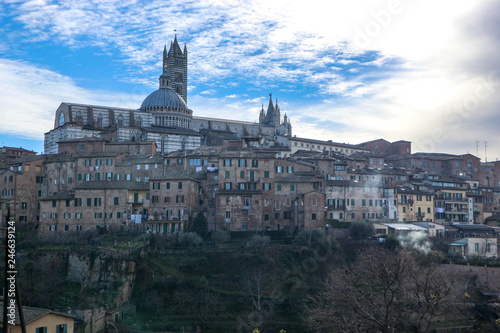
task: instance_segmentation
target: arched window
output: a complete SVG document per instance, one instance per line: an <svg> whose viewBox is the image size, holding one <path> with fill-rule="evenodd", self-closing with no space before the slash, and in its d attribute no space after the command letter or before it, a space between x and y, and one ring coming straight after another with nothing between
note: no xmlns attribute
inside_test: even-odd
<svg viewBox="0 0 500 333"><path fill-rule="evenodd" d="M118 127L123 127L124 125L124 119L123 115L119 115L117 118Z"/></svg>
<svg viewBox="0 0 500 333"><path fill-rule="evenodd" d="M99 114L97 117L97 127L101 128L102 127L103 119L102 114Z"/></svg>
<svg viewBox="0 0 500 333"><path fill-rule="evenodd" d="M63 112L61 112L59 118L59 126L62 126L63 125L65 121L65 117Z"/></svg>
<svg viewBox="0 0 500 333"><path fill-rule="evenodd" d="M140 116L136 118L136 122L135 120L137 126L142 126L142 116L141 118Z"/></svg>
<svg viewBox="0 0 500 333"><path fill-rule="evenodd" d="M75 121L77 125L82 126L84 121L83 122L83 118L82 115L80 111L79 111L77 112L76 112L74 121Z"/></svg>

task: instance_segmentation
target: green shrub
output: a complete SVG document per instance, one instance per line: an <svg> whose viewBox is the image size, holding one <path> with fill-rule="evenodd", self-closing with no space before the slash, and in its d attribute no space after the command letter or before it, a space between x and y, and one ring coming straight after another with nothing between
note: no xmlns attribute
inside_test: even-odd
<svg viewBox="0 0 500 333"><path fill-rule="evenodd" d="M263 247L269 245L271 240L269 236L254 235L247 244L250 247Z"/></svg>
<svg viewBox="0 0 500 333"><path fill-rule="evenodd" d="M187 232L189 233L184 233L179 236L179 243L182 247L189 248L197 247L201 245L203 241L203 240L197 233L193 232Z"/></svg>
<svg viewBox="0 0 500 333"><path fill-rule="evenodd" d="M219 244L227 242L231 239L230 233L224 230L219 229L214 232L213 232L211 236L211 240L216 244Z"/></svg>

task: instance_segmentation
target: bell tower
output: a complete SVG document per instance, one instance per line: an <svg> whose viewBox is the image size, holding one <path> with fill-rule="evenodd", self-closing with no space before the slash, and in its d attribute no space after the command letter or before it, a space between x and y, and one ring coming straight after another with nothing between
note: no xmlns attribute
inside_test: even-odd
<svg viewBox="0 0 500 333"><path fill-rule="evenodd" d="M166 76L168 79L168 83L170 88L183 98L183 99L187 104L187 67L188 57L187 46L184 44L184 52L180 47L177 40L177 36L175 36L174 40L171 44L168 52L164 48L163 63L163 72L162 76Z"/></svg>

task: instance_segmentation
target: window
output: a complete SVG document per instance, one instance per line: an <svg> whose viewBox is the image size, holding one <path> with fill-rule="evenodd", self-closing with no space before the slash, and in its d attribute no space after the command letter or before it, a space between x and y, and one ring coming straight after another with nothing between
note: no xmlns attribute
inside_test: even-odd
<svg viewBox="0 0 500 333"><path fill-rule="evenodd" d="M182 189L183 188L182 185L183 183L182 182L178 182L178 189Z"/></svg>
<svg viewBox="0 0 500 333"><path fill-rule="evenodd" d="M362 205L363 207L366 206L366 199L362 199Z"/></svg>
<svg viewBox="0 0 500 333"><path fill-rule="evenodd" d="M293 192L295 191L296 185L295 184L291 184L290 187L290 191Z"/></svg>
<svg viewBox="0 0 500 333"><path fill-rule="evenodd" d="M276 172L279 173L283 173L283 167L281 166L277 166L276 168Z"/></svg>
<svg viewBox="0 0 500 333"><path fill-rule="evenodd" d="M190 164L190 166L200 166L201 164L201 159L197 158L191 158L189 162Z"/></svg>
<svg viewBox="0 0 500 333"><path fill-rule="evenodd" d="M244 197L243 200L243 206L246 208L250 208L251 206L251 198L249 197Z"/></svg>
<svg viewBox="0 0 500 333"><path fill-rule="evenodd" d="M75 198L74 201L74 206L77 207L82 206L82 198Z"/></svg>
<svg viewBox="0 0 500 333"><path fill-rule="evenodd" d="M225 171L225 177L226 179L230 178L230 171Z"/></svg>
<svg viewBox="0 0 500 333"><path fill-rule="evenodd" d="M226 211L225 214L225 220L226 222L230 222L231 220L231 213L230 211Z"/></svg>
<svg viewBox="0 0 500 333"><path fill-rule="evenodd" d="M106 165L109 166L113 165L113 159L108 158L107 160L106 158Z"/></svg>
<svg viewBox="0 0 500 333"><path fill-rule="evenodd" d="M294 169L293 166L287 166L286 170L287 168L287 173L293 173Z"/></svg>
<svg viewBox="0 0 500 333"><path fill-rule="evenodd" d="M240 178L244 179L245 177L245 171L240 171Z"/></svg>
<svg viewBox="0 0 500 333"><path fill-rule="evenodd" d="M140 164L137 164L136 168L137 166L137 170L140 170L141 168Z"/></svg>
<svg viewBox="0 0 500 333"><path fill-rule="evenodd" d="M479 243L474 243L474 249L475 253L479 253Z"/></svg>
<svg viewBox="0 0 500 333"><path fill-rule="evenodd" d="M102 199L100 198L94 198L94 206L101 206Z"/></svg>
<svg viewBox="0 0 500 333"><path fill-rule="evenodd" d="M95 164L97 166L101 166L102 164L102 159L96 159Z"/></svg>
<svg viewBox="0 0 500 333"><path fill-rule="evenodd" d="M252 165L251 163L252 167L258 167L258 160L254 159L253 161L252 159Z"/></svg>
<svg viewBox="0 0 500 333"><path fill-rule="evenodd" d="M153 182L152 185L153 190L159 190L161 187L159 182Z"/></svg>
<svg viewBox="0 0 500 333"><path fill-rule="evenodd" d="M47 333L47 327L38 327L37 329L36 327L35 333Z"/></svg>
<svg viewBox="0 0 500 333"><path fill-rule="evenodd" d="M91 166L91 164L92 164L90 159L86 159L85 162L85 166Z"/></svg>
<svg viewBox="0 0 500 333"><path fill-rule="evenodd" d="M61 325L57 325L56 333L67 333L67 324L59 324Z"/></svg>
<svg viewBox="0 0 500 333"><path fill-rule="evenodd" d="M312 213L311 215L311 219L314 220L316 220L317 216L316 213Z"/></svg>
<svg viewBox="0 0 500 333"><path fill-rule="evenodd" d="M402 195L401 198L401 203L405 204L407 201L407 196L406 195Z"/></svg>
<svg viewBox="0 0 500 333"><path fill-rule="evenodd" d="M146 164L145 166L145 170L149 170L149 164Z"/></svg>
<svg viewBox="0 0 500 333"><path fill-rule="evenodd" d="M167 182L166 185L166 189L170 189L170 182Z"/></svg>
<svg viewBox="0 0 500 333"><path fill-rule="evenodd" d="M227 190L231 190L232 186L232 183L228 182L224 183L224 189Z"/></svg>
<svg viewBox="0 0 500 333"><path fill-rule="evenodd" d="M279 193L281 190L282 185L281 184L277 184L276 187L276 189Z"/></svg>
<svg viewBox="0 0 500 333"><path fill-rule="evenodd" d="M264 178L269 178L269 171L264 171Z"/></svg>
<svg viewBox="0 0 500 333"><path fill-rule="evenodd" d="M152 198L152 203L155 204L159 202L159 196L155 195L153 195Z"/></svg>
<svg viewBox="0 0 500 333"><path fill-rule="evenodd" d="M241 167L246 167L247 165L247 160L243 159L240 159L238 162L238 166Z"/></svg>
<svg viewBox="0 0 500 333"><path fill-rule="evenodd" d="M312 206L317 206L317 200L318 199L314 198L312 200Z"/></svg>
<svg viewBox="0 0 500 333"><path fill-rule="evenodd" d="M223 166L231 166L231 161L233 160L229 159L224 159L223 164Z"/></svg>
<svg viewBox="0 0 500 333"><path fill-rule="evenodd" d="M271 183L263 183L263 189L266 190L270 190L271 188Z"/></svg>
<svg viewBox="0 0 500 333"><path fill-rule="evenodd" d="M64 213L64 219L70 219L71 217L71 213Z"/></svg>
<svg viewBox="0 0 500 333"><path fill-rule="evenodd" d="M119 197L114 197L114 205L116 205L114 206L119 205Z"/></svg>

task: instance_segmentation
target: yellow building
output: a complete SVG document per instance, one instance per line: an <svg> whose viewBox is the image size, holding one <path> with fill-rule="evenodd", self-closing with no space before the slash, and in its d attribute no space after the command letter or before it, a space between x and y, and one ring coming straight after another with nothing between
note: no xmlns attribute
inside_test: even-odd
<svg viewBox="0 0 500 333"><path fill-rule="evenodd" d="M402 222L434 222L434 194L427 192L404 188L397 188L397 198L398 220Z"/></svg>
<svg viewBox="0 0 500 333"><path fill-rule="evenodd" d="M71 315L54 311L48 309L23 306L23 314L27 333L74 333L74 325L75 317ZM14 314L15 318L15 325L8 325L8 333L21 333L22 331L20 323L19 314L16 307ZM3 316L0 316L0 323L3 332ZM3 309L3 303L0 303L0 308Z"/></svg>

